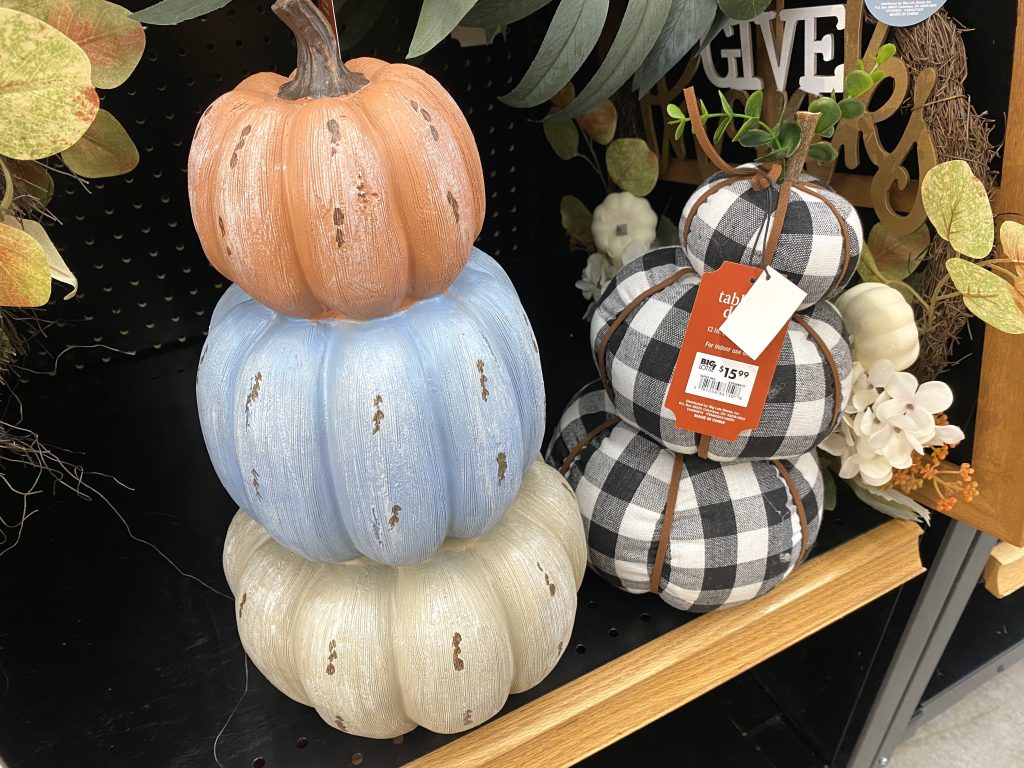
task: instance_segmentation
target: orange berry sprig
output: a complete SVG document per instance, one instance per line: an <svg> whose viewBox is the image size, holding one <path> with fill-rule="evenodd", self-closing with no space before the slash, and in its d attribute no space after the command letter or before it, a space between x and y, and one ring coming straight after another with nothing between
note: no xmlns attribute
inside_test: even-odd
<svg viewBox="0 0 1024 768"><path fill-rule="evenodd" d="M893 488L909 495L923 487L926 482L931 483L940 501L934 506L938 512L949 513L961 497L966 503L971 501L979 495L979 484L973 477L975 470L966 462L961 464L958 469L942 469L941 465L946 459L950 449L954 445L945 444L927 448L925 454L914 453L910 467L893 471L893 478L886 487ZM948 423L947 415L941 414L935 418L939 425Z"/></svg>

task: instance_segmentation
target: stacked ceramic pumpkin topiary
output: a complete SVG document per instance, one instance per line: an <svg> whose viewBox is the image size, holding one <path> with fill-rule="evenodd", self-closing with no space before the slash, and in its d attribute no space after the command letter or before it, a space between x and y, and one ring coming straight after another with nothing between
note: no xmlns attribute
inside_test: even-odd
<svg viewBox="0 0 1024 768"><path fill-rule="evenodd" d="M535 338L512 284L496 262L472 246L484 219L484 181L472 134L457 106L438 83L417 68L365 58L341 62L334 30L311 0L277 0L272 9L296 34L299 67L289 80L271 72L254 75L211 105L198 124L189 162L190 195L196 228L212 264L235 282L215 308L197 379L199 411L211 462L239 509L227 533L223 557L244 648L259 669L284 693L315 708L329 725L360 736L394 737L420 725L439 732L462 731L496 714L510 693L533 687L549 672L568 643L586 554L578 507L565 480L537 458L543 429L544 392Z"/></svg>
<svg viewBox="0 0 1024 768"><path fill-rule="evenodd" d="M819 180L802 174L803 152L790 159L785 176L777 162L733 168L720 157L704 133L691 90L695 137L723 171L700 186L686 204L680 224L682 247L658 248L622 267L602 295L592 319L591 341L600 378L579 392L569 405L548 448L548 462L559 468L575 489L587 532L590 565L608 581L627 592L654 592L676 609L707 611L739 604L767 592L785 579L812 548L820 525L824 496L823 479L814 450L835 428L850 393L852 360L840 314L827 299L839 293L856 271L863 233L854 207ZM756 426L725 437L709 423L705 434L697 432L670 407L673 377L705 382L685 393L704 395L712 415L750 395L751 384L738 382L735 367L722 382L694 374L701 356L693 357L694 370L677 370L700 287L727 263L778 270L807 295L776 337L779 359L772 372L761 357L744 359L752 378L769 371L764 406ZM716 326L706 328L720 350L730 346L717 327L724 315L719 312ZM705 321L698 320L693 330L703 335Z"/></svg>

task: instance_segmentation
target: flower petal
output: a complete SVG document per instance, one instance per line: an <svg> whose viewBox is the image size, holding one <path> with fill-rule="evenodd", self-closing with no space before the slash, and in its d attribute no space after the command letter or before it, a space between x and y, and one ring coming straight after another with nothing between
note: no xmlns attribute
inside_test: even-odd
<svg viewBox="0 0 1024 768"><path fill-rule="evenodd" d="M916 407L926 410L932 414L938 414L948 409L953 404L953 393L948 385L939 381L931 381L921 384L917 391L915 402Z"/></svg>
<svg viewBox="0 0 1024 768"><path fill-rule="evenodd" d="M904 371L893 373L883 389L892 397L897 400L905 399L909 400L913 399L918 387L917 379L911 374Z"/></svg>
<svg viewBox="0 0 1024 768"><path fill-rule="evenodd" d="M878 359L872 366L868 375L869 380L872 386L876 387L885 388L895 372L895 367L892 361L885 359Z"/></svg>

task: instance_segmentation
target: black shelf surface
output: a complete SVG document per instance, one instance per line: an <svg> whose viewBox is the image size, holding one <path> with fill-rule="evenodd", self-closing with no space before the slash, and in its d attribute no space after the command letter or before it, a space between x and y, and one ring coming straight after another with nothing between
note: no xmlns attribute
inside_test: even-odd
<svg viewBox="0 0 1024 768"><path fill-rule="evenodd" d="M0 613L0 757L11 768L46 766L163 766L178 768L213 764L213 742L242 693L245 670L231 602L181 574L149 546L130 538L123 523L96 493L88 502L61 488L54 494L44 481L44 492L29 499L31 509L40 509L25 525L20 542L0 559L0 575L5 587ZM154 544L180 568L226 593L220 562L222 539L235 508L217 481L206 455L196 412L194 385L198 343L91 370L69 373L20 388L22 406L46 443L82 453L70 456L97 473L109 473L134 490L122 488L110 478L95 473L86 479L120 511L136 536ZM322 723L314 712L279 693L249 664L249 689L219 741L218 753L224 766L265 766L398 765L454 739L418 729L396 743L348 736ZM571 644L552 674L533 690L510 698L505 710L517 707L696 617L673 610L653 596L629 596L588 573L579 595L579 609ZM884 517L851 505L851 512L827 515L815 555L882 523ZM743 696L725 691L702 711L686 707L687 717L713 718Z"/></svg>

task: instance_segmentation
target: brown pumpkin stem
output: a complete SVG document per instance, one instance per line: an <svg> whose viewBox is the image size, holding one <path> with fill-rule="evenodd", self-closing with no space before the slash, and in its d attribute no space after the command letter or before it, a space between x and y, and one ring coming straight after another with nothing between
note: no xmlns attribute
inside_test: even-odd
<svg viewBox="0 0 1024 768"><path fill-rule="evenodd" d="M363 75L348 70L342 61L336 34L330 22L311 0L276 0L271 9L293 32L297 45L297 64L295 76L279 88L278 95L281 99L295 100L305 98L320 98L338 96L353 93L369 83Z"/></svg>
<svg viewBox="0 0 1024 768"><path fill-rule="evenodd" d="M788 159L785 166L785 179L791 181L798 181L803 170L809 148L813 140L819 115L808 111L797 111L796 120L799 126L801 134L800 141L795 151Z"/></svg>

